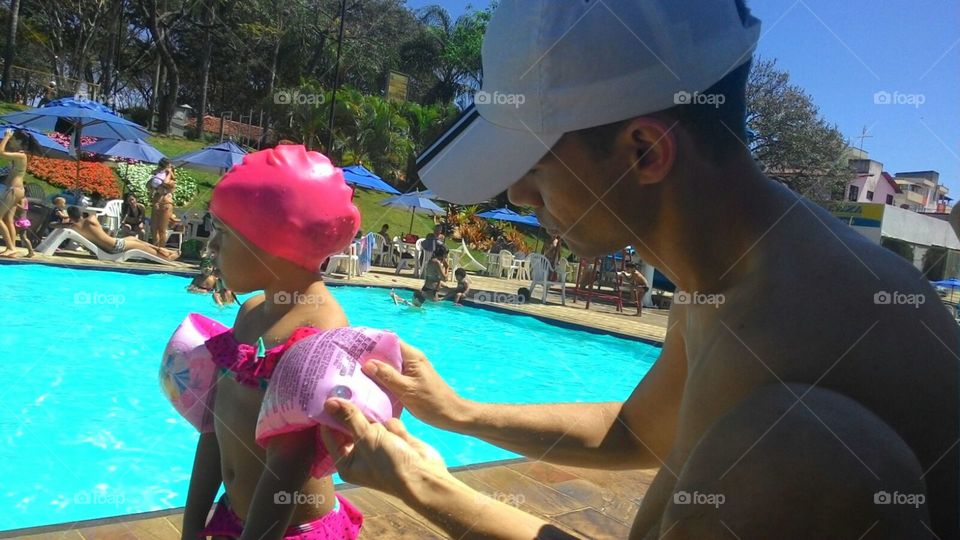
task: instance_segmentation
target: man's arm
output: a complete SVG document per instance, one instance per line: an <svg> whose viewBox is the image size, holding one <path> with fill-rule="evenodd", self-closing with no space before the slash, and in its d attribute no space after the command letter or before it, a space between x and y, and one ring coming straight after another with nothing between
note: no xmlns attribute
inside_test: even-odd
<svg viewBox="0 0 960 540"><path fill-rule="evenodd" d="M414 416L437 427L476 437L495 445L531 458L562 464L620 469L658 467L672 447L686 374L685 351L679 325L674 325L668 335L661 356L625 402L541 404L520 405L480 403L463 399L440 378L420 351L403 343L404 366L402 375L383 363L372 362L365 365L364 370L394 392Z"/></svg>
<svg viewBox="0 0 960 540"><path fill-rule="evenodd" d="M199 538L198 533L206 526L206 520L222 481L219 446L215 433L202 433L199 438L183 516L182 538L192 540Z"/></svg>

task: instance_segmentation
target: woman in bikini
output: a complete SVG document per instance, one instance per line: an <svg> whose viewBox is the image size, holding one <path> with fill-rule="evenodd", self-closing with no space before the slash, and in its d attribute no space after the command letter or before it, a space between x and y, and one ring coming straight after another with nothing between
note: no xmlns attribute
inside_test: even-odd
<svg viewBox="0 0 960 540"><path fill-rule="evenodd" d="M153 244L158 247L165 247L167 239L167 231L171 221L177 222L173 217L173 193L176 187L172 163L164 157L159 163L157 168L148 182L152 195L151 232Z"/></svg>
<svg viewBox="0 0 960 540"><path fill-rule="evenodd" d="M6 245L6 249L0 253L0 257L14 258L20 256L15 248L16 232L14 221L16 211L25 197L25 191L23 179L27 168L27 153L15 151L7 151L7 147L14 135L13 129L7 129L0 141L0 157L11 159L11 168L3 184L0 188L0 230L3 234Z"/></svg>

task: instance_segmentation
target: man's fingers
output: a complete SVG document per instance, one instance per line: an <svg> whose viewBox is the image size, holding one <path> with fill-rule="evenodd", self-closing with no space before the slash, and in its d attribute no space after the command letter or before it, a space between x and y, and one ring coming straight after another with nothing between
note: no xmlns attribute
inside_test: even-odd
<svg viewBox="0 0 960 540"><path fill-rule="evenodd" d="M386 429L399 437L412 448L422 457L443 463L443 457L431 446L410 434L400 420L392 418L383 424Z"/></svg>
<svg viewBox="0 0 960 540"><path fill-rule="evenodd" d="M404 364L404 372L408 371L406 368L408 363L414 363L424 361L426 361L426 357L422 351L408 344L402 340L399 341L401 350L401 354Z"/></svg>
<svg viewBox="0 0 960 540"><path fill-rule="evenodd" d="M354 440L358 440L365 435L370 426L370 422L366 419L360 410L349 401L338 399L328 399L324 404L325 411L340 422L347 432Z"/></svg>
<svg viewBox="0 0 960 540"><path fill-rule="evenodd" d="M326 426L320 426L320 433L323 444L329 454L334 457L335 462L338 464L349 454L349 450L345 444L336 438L334 430Z"/></svg>
<svg viewBox="0 0 960 540"><path fill-rule="evenodd" d="M395 394L400 395L404 389L405 381L403 375L391 366L378 360L371 360L361 366L361 370L368 376L381 384Z"/></svg>

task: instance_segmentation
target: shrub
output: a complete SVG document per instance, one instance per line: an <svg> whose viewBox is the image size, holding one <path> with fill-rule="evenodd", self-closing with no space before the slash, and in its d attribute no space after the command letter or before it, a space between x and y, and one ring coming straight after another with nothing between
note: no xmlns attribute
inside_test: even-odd
<svg viewBox="0 0 960 540"><path fill-rule="evenodd" d="M101 163L85 162L81 160L79 178L77 174L77 162L31 156L28 161L28 172L52 185L69 189L80 189L96 197L107 198L119 198L121 193L116 177L111 169Z"/></svg>
<svg viewBox="0 0 960 540"><path fill-rule="evenodd" d="M139 200L149 201L146 184L156 167L152 164L138 164L136 165L123 166L118 167L118 173L122 178L126 178L127 189L135 194ZM195 196L198 190L197 180L188 170L178 169L175 173L177 185L174 195L174 205L183 206Z"/></svg>

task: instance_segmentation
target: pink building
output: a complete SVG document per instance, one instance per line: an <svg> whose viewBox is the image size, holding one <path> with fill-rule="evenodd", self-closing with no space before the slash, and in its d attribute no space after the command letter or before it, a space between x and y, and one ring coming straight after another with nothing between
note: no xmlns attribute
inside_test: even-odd
<svg viewBox="0 0 960 540"><path fill-rule="evenodd" d="M896 205L897 195L902 193L892 176L883 171L883 164L870 159L852 159L848 162L858 175L848 184L845 195L844 200L852 202L873 202L890 205Z"/></svg>

